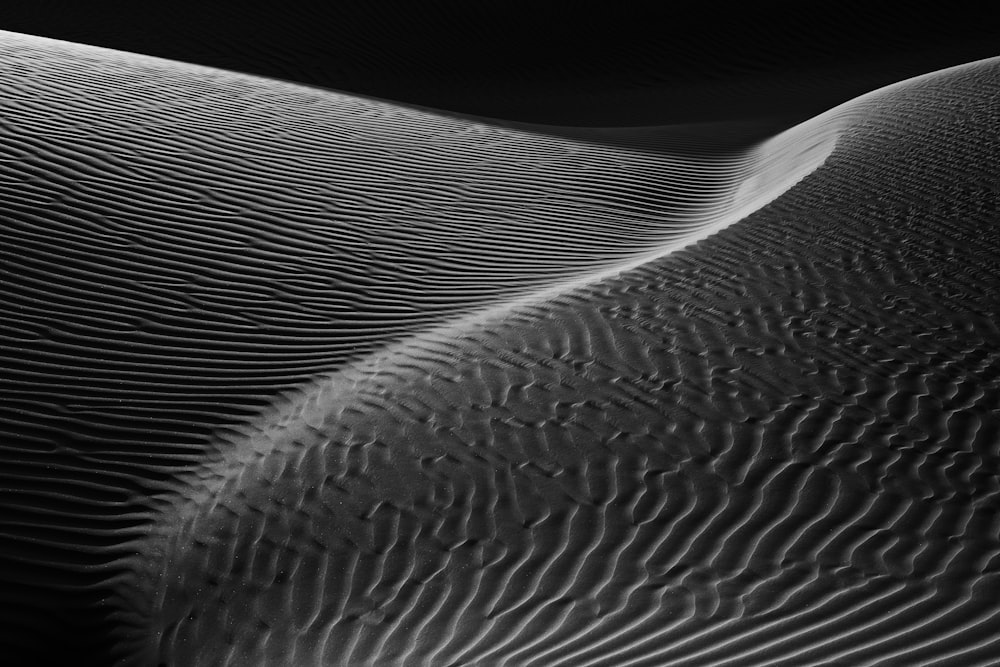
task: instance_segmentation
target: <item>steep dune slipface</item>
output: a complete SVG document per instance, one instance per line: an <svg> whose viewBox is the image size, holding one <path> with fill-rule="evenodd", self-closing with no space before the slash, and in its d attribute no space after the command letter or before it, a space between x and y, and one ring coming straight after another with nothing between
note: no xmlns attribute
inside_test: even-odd
<svg viewBox="0 0 1000 667"><path fill-rule="evenodd" d="M122 604L123 649L145 660L181 664L253 663L618 665L709 664L980 664L998 656L1000 333L996 327L1000 273L995 156L1000 148L1000 61L990 60L936 73L863 97L824 119L836 125L833 153L813 149L818 124L778 162L757 161L759 181L735 196L791 185L786 159L814 170L763 208L684 251L652 257L616 276L595 275L558 293L528 294L400 342L317 382L241 431L220 432L214 455L176 487L134 560Z"/></svg>

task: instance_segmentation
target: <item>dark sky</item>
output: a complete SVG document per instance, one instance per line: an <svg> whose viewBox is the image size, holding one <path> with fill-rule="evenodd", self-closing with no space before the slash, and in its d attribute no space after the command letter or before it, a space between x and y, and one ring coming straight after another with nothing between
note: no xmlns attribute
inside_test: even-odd
<svg viewBox="0 0 1000 667"><path fill-rule="evenodd" d="M1000 36L1000 26L963 13L942 11L941 5L857 2L669 3L607 3L605 7L565 2L468 2L464 0L434 0L427 2L367 2L205 3L191 0L138 2L36 0L0 8L0 28L232 69L459 112L531 122L590 125L644 125L789 114L802 119L852 97L903 78L993 55Z"/></svg>

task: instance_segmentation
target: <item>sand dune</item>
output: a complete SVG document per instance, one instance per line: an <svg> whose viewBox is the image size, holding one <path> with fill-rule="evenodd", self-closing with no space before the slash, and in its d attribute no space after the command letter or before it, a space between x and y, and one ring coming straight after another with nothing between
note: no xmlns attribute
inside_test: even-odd
<svg viewBox="0 0 1000 667"><path fill-rule="evenodd" d="M135 664L636 665L693 664L989 664L1000 656L997 507L1000 419L996 159L1000 59L976 62L896 83L748 145L755 122L588 130L484 122L280 81L5 32L1 36L0 204L4 225L0 486L5 489L0 544L4 638L16 660L42 662L54 637L71 637L79 658Z"/></svg>

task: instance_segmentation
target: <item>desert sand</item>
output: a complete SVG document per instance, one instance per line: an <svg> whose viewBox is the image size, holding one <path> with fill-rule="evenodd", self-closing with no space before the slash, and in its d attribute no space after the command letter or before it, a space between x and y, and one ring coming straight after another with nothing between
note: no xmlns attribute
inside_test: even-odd
<svg viewBox="0 0 1000 667"><path fill-rule="evenodd" d="M1000 657L1000 312L1000 234L997 230L1000 59L963 59L979 42L923 52L873 70L843 66L832 93L801 92L796 104L750 102L699 114L730 87L712 76L682 86L675 77L632 90L644 103L628 120L609 102L580 117L565 112L615 81L627 58L559 95L512 74L483 98L462 97L449 70L424 98L390 86L344 93L250 67L243 73L96 46L0 32L0 210L3 215L0 440L0 640L14 664L233 665L772 665L994 664ZM654 113L656 100L680 90L696 101ZM795 74L770 68L745 79L789 83ZM554 81L578 82L585 63L555 69Z"/></svg>

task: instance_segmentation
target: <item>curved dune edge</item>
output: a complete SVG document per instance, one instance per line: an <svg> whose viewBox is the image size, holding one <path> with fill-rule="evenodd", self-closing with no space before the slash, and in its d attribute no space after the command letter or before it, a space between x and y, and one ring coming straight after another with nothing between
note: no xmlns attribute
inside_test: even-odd
<svg viewBox="0 0 1000 667"><path fill-rule="evenodd" d="M629 261L552 285L456 316L435 327L431 327L363 358L351 360L346 367L325 377L312 378L308 384L289 392L262 415L250 428L272 431L276 426L294 425L306 409L319 409L331 394L350 396L356 383L385 369L396 369L416 348L428 353L440 342L447 348L453 342L464 338L471 329L487 329L525 308L537 307L586 287L621 278L630 272L643 269L746 219L786 194L802 180L821 167L834 151L841 132L866 125L890 96L910 86L916 87L944 76L959 74L964 68L974 68L995 59L983 61L914 77L866 94L796 126L748 150L747 162L751 165L715 207L717 214L702 214L696 228L679 239ZM230 448L228 441L222 453L224 457L237 456L240 466L244 462L239 448ZM255 449L255 455L265 453Z"/></svg>
<svg viewBox="0 0 1000 667"><path fill-rule="evenodd" d="M171 556L159 547L160 540L175 538L171 530L215 503L213 498L236 478L241 478L245 467L302 437L302 432L320 428L333 407L350 403L360 386L385 380L390 384L404 383L413 368L411 361L415 353L446 361L455 343L468 337L470 329L484 329L529 307L549 301L647 265L694 244L742 220L756 210L777 199L820 166L834 150L846 109L837 109L791 129L747 152L745 174L714 209L722 213L698 215L697 223L687 224L696 229L659 249L604 270L577 277L451 318L448 322L394 344L366 358L349 362L348 367L323 380L314 380L305 389L289 393L247 429L248 439L232 440L232 426L221 439L220 462L200 466L195 479L185 480L179 498L161 499L163 515L149 532L157 536L153 544L141 543L142 563L136 567L130 560L127 570L146 570ZM124 577L129 608L146 608L151 603L144 589L134 589L134 579ZM153 595L151 607L155 610L165 603L166 589ZM164 637L164 630L155 630L153 636Z"/></svg>
<svg viewBox="0 0 1000 667"><path fill-rule="evenodd" d="M903 383L867 408L857 401L832 405L833 416L820 398L789 393L790 388L818 391L830 382L816 366L823 353L803 354L803 349L785 350L786 360L764 347L763 355L773 364L809 366L798 386L764 367L737 365L730 369L756 390L756 401L767 401L765 392L782 404L770 413L737 392L736 420L727 421L723 411L704 415L649 389L621 389L616 383L627 376L662 385L670 379L671 354L657 353L648 329L640 335L616 322L618 318L639 329L651 323L635 313L609 314L626 306L640 308L651 298L669 316L660 326L698 329L702 335L740 336L697 300L693 309L701 312L690 320L679 297L687 293L706 298L696 287L672 285L667 278L688 263L736 266L726 255L740 256L741 246L775 248L775 239L766 235L782 233L774 214L759 208L772 202L776 211L789 210L797 225L803 225L817 202L829 196L845 207L853 203L850 190L877 187L843 179L853 162L870 167L882 160L917 183L931 183L932 170L905 164L896 154L872 154L875 149L915 137L908 146L914 150L959 150L954 145L939 149L933 140L941 125L934 114L934 103L978 105L972 137L960 149L974 155L982 147L974 143L989 131L988 112L981 110L982 90L996 88L996 59L928 75L870 94L837 110L837 131L827 122L798 137L807 149L796 148L795 141L772 143L759 164L765 166L745 188L737 188L734 198L758 213L687 254L656 253L632 264L561 285L558 292L542 292L405 341L324 381L287 406L275 409L240 437L225 434L221 460L205 463L175 509L166 511L157 538L140 546L146 556L136 569L147 572L143 589L153 607L149 654L209 662L222 656L233 661L288 654L306 661L319 657L368 662L383 656L389 662L413 660L484 661L499 660L542 661L534 664L598 664L611 659L620 664L697 664L733 659L746 664L784 659L807 665L833 659L895 659L923 650L936 659L989 655L998 638L994 636L957 648L966 638L979 635L1000 612L983 594L997 577L996 569L981 565L1000 558L997 540L966 535L969 545L948 557L950 537L927 532L956 511L979 524L992 520L978 501L955 509L929 510L923 517L917 504L883 508L895 498L884 489L874 493L864 482L879 487L894 484L890 474L862 473L861 465L822 438L838 429L838 419L854 405L875 416L874 421L847 421L841 442L859 445L867 428L880 419L897 419L892 396L929 396L927 375L936 372L893 349L893 337L907 317L925 317L918 311L858 310L859 315L887 322L890 340L869 339L859 350L877 346L882 355L902 354L902 369L916 363L916 385L924 383L923 393ZM612 441L630 430L601 421L600 412L612 407L634 420L639 455L626 449L616 455L603 444L596 447L592 471L572 460L582 452L572 447L562 451L558 435L546 445L529 439L537 419L538 398L530 393L563 385L573 398L571 415L583 426L582 442L588 442L586 433L605 433ZM726 578L726 585L773 591L748 597L727 597L712 582L712 566L728 572L745 572L757 549L788 547L807 537L820 541L779 567L777 572L753 583ZM617 565L629 562L622 553L660 553L669 537L693 552L692 562L680 562L684 549L673 548L657 568L662 586L688 590L691 597L669 602L662 596L650 598L627 568L619 582ZM831 348L830 354L850 371L869 366L874 375L835 375L844 396L863 397L881 382L904 382L887 361L865 356L854 350ZM620 500L618 486L631 484L644 467L665 472L688 471L673 482L689 487L692 506L671 508L668 487L647 485L633 497ZM363 554L372 569L354 569L360 581L327 582L314 553L318 547L320 556ZM926 547L902 534L885 546L851 533L855 518L869 515L891 533L898 521L906 521L906 531L923 531ZM995 340L996 330L987 320L974 318L966 305L979 299L975 291L955 294L948 306L969 315L967 329L952 335ZM959 449L981 459L991 457L988 432L950 433L950 428L965 429L958 421L945 427L945 444L953 437ZM977 414L996 397L995 382L975 390L978 368L962 370L962 380L973 379L970 398L950 414L971 408ZM960 245L957 241L971 235L968 230L945 225L942 237L952 250L995 257L997 248L983 241L979 246ZM306 574L299 583L277 563L294 564L316 575L336 601L336 608L324 610ZM442 572L471 567L476 574L468 592L428 585ZM580 581L597 589L594 597L577 598L559 614L545 606L552 595L566 595ZM757 484L801 500L805 509L798 513L793 502L762 512L769 499L753 491ZM702 379L698 374L674 373L673 392L690 401ZM933 573L966 581L956 593L929 588L921 581ZM808 554L822 553L836 544L850 557L809 566ZM522 554L515 557L483 551L502 534ZM806 270L850 282L854 277L827 273L816 256L797 259ZM294 542L308 534L293 525L300 511L308 522L315 521L313 546ZM890 262L883 266L872 265L870 279L878 281L883 270L891 286L898 286L897 267ZM893 543L910 550L901 556L904 571L896 572L896 560L877 560ZM462 440L463 419L471 419L471 433L492 443L481 452L472 451L483 445ZM865 292L831 291L826 296L868 306ZM647 526L659 512L665 512L666 537L652 538ZM842 239L864 261L864 237L853 230ZM261 569L234 563L242 547L251 547ZM361 516L334 509L329 498L357 501ZM482 520L493 527L491 537L471 539L468 531ZM962 491L962 498L994 498L989 482L977 489ZM633 616L611 582L623 588L643 612ZM914 478L918 494L927 490L936 495L935 481L922 475ZM803 232L793 226L785 231L800 250L809 250L811 239L794 238ZM823 450L830 461L846 455L843 468L814 465ZM209 630L224 616L231 634L218 639ZM459 497L471 502L480 487L489 497L459 511ZM957 494L962 474L945 478L944 489ZM433 534L447 543L435 557L427 541ZM577 511L586 514L578 540L571 531ZM518 576L529 582L523 592L504 592ZM773 444L754 424L776 424ZM392 581L391 563L410 573L410 578ZM757 287L730 282L726 288L729 295ZM717 501L725 492L745 494L746 506L739 500ZM841 189L826 196L821 185L827 177ZM253 609L241 621L229 616L228 609ZM765 449L781 464L775 471L767 471ZM636 426L644 421L664 427L659 441L655 431ZM708 411L714 401L729 403L733 396L709 394ZM806 174L814 174L807 187L788 190ZM244 520L253 525L254 536L246 539L240 529ZM483 572L500 562L502 566L489 582ZM840 594L829 587L843 581L854 582ZM720 477L699 473L708 460ZM434 527L420 521L431 521L435 511L446 513ZM587 412L587 396L598 402L596 414ZM929 207L932 230L942 214ZM821 538L825 531L838 527L847 533ZM449 509L460 524L445 528ZM799 427L814 416L820 421L809 430ZM923 125L901 123L911 112ZM477 411L493 414L487 421L476 421ZM610 616L598 598L610 596ZM719 343L732 356L740 346ZM440 472L428 472L420 466L440 464ZM782 346L805 345L782 336ZM921 278L928 286L938 273L930 272ZM673 615L670 623L657 622L661 613ZM500 408L507 413L503 428L497 420ZM445 498L437 498L446 480L450 480ZM334 479L338 491L327 491L325 484ZM567 583L563 586L547 583L546 576ZM386 442L405 453L399 460ZM417 556L431 560L424 572ZM887 226L879 232L893 235L899 231ZM204 593L205 573L214 578ZM565 425L567 417L556 412L555 420ZM912 638L925 634L929 638L916 644ZM926 354L915 341L913 354ZM853 560L859 549L866 564ZM420 631L433 638L417 642ZM921 209L916 204L910 214L919 217ZM872 237L871 245L883 244L882 238ZM709 503L708 509L696 509L700 501ZM886 256L904 266L901 256ZM552 348L565 337L562 351ZM955 354L952 348L942 347L942 354ZM849 309L843 326L852 325ZM785 325L801 328L791 317ZM708 346L703 349L710 356L718 351ZM802 300L812 297L790 290ZM660 398L662 406L644 402ZM912 409L901 418L913 420ZM836 161L836 166L823 166L826 160ZM568 481L552 482L562 474ZM853 331L868 325L855 323ZM666 459L652 466L655 457ZM787 602L793 611L782 611Z"/></svg>
<svg viewBox="0 0 1000 667"><path fill-rule="evenodd" d="M0 32L6 42L42 62L49 57L51 72L18 62L25 74L38 78L39 97L52 95L43 85L57 86L57 73L69 81L60 85L100 85L100 77L85 69L99 65L119 72L115 88L100 91L120 98L147 93L150 83L165 77L163 109L147 102L144 118L198 113L192 120L211 129L236 110L256 114L247 124L254 134L241 149L258 150L258 107L287 105L282 111L303 113L293 121L315 123L316 140L329 142L346 125L342 145L335 145L339 158L347 148L361 152L352 162L396 152L402 178L414 178L413 224L420 234L450 232L421 217L418 206L440 214L442 200L452 197L481 230L471 239L498 245L495 258L480 244L472 248L490 260L510 260L511 266L495 267L470 253L471 240L436 259L442 265L452 259L462 270L491 269L495 272L472 280L499 279L503 288L483 296L482 302L530 291L539 285L595 267L615 271L622 260L638 256L640 261L693 241L735 220L784 188L765 183L751 202L747 193L735 193L750 178L761 178L760 160L774 160L773 150L795 150L794 143L816 123L808 123L759 147L728 149L709 138L663 146L654 154L544 135L545 126L504 127L417 110L373 100L194 65L26 35ZM624 199L625 204L609 211L591 204L587 187L596 187L601 197ZM167 158L178 154L178 141L156 136L152 144ZM558 206L579 205L576 238ZM477 188L476 178L491 184L463 209L464 188ZM380 164L367 166L372 187L386 187ZM187 86L198 86L204 101L192 103L179 97ZM228 93L236 99L216 113L209 105ZM418 181L421 166L408 163L419 157L436 161ZM33 102L21 98L26 111L38 112L49 100ZM482 203L505 206L486 215L473 209ZM603 162L613 163L607 175L588 177ZM350 200L335 203L364 212L364 202ZM547 206L534 203L555 193L564 197ZM535 162L541 165L518 179L517 171ZM312 104L334 115L326 118L307 109ZM218 143L196 127L177 130L198 130L197 139ZM337 176L327 161L311 166ZM519 193L531 178L541 178L541 184ZM298 210L286 206L269 213L296 214ZM276 133L293 131L274 118ZM496 162L478 173L476 160ZM530 248L537 258L514 257ZM432 266L430 271L448 274L447 266ZM516 163L517 151L524 151L525 164ZM460 179L459 184L446 184L445 175ZM832 143L808 149L828 152ZM254 165L275 172L276 167L259 162ZM236 180L245 171L221 177ZM461 303L466 310L482 304ZM258 162L257 154L242 160ZM473 172L462 180L463 168ZM294 177L307 178L300 168Z"/></svg>

